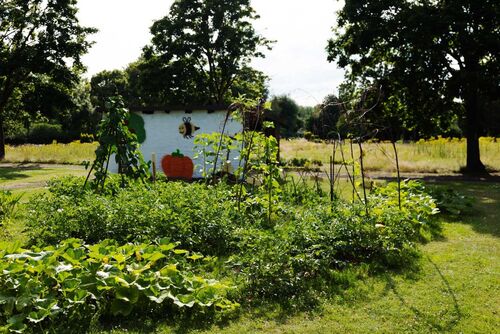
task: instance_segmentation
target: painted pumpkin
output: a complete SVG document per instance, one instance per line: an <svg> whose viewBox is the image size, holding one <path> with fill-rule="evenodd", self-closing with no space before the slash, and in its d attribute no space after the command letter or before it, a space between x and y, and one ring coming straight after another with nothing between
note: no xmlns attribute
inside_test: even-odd
<svg viewBox="0 0 500 334"><path fill-rule="evenodd" d="M191 180L193 175L194 166L193 162L190 158L185 156L177 149L175 153L174 151L171 155L167 155L163 157L161 162L162 168L166 176L171 179L178 179Z"/></svg>

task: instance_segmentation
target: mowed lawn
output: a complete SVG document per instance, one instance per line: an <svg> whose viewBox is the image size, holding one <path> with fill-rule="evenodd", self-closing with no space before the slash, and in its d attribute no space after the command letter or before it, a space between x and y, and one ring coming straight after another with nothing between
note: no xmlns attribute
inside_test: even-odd
<svg viewBox="0 0 500 334"><path fill-rule="evenodd" d="M83 166L73 165L59 165L39 164L30 163L26 164L0 164L0 190L8 190L16 194L22 194L24 201L32 195L44 190L48 180L55 177L69 175L82 176L87 174L87 172Z"/></svg>

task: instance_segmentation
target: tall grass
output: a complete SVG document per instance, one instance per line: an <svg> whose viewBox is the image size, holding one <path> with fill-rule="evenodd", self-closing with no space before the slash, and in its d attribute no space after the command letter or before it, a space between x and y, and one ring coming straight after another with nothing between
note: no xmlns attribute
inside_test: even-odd
<svg viewBox="0 0 500 334"><path fill-rule="evenodd" d="M27 145L11 146L7 145L6 150L6 158L1 162L22 163L47 163L70 164L80 164L85 161L92 161L96 157L94 153L97 147L97 143L81 143L76 141L68 144L53 143L46 145Z"/></svg>
<svg viewBox="0 0 500 334"><path fill-rule="evenodd" d="M400 169L404 172L435 173L448 173L457 172L466 162L466 143L465 139L439 137L434 139L408 143L396 143L400 162ZM312 160L319 160L326 164L332 154L332 144L311 142L304 139L294 139L292 140L282 140L281 145L281 154L284 159L305 158ZM393 150L390 142L372 143L363 144L365 169L373 171L394 172L396 167ZM492 170L500 170L500 138L482 137L480 141L481 160ZM342 147L346 159L350 159L350 150L347 141ZM341 152L337 150L336 159L337 163L341 162ZM355 144L354 153L355 159L359 157L359 150Z"/></svg>
<svg viewBox="0 0 500 334"><path fill-rule="evenodd" d="M437 173L452 173L457 171L466 163L466 144L465 139L439 137L431 140L422 140L410 143L397 143L398 154L400 161L400 168L402 172ZM97 147L97 143L85 143L73 142L69 144L29 145L7 146L6 157L2 162L23 163L43 163L80 164L84 161L90 161L94 159L94 152ZM332 145L322 142L318 143L308 141L304 139L281 140L281 154L284 159L303 158L321 161L327 165L332 154ZM395 161L391 143L387 142L377 143L364 143L364 162L366 170L389 172L395 171ZM491 169L500 171L500 138L482 137L480 141L481 160ZM346 159L350 159L350 152L347 142L342 147ZM354 151L355 159L359 157L359 150L355 144ZM341 154L337 150L336 159L337 163L341 162Z"/></svg>

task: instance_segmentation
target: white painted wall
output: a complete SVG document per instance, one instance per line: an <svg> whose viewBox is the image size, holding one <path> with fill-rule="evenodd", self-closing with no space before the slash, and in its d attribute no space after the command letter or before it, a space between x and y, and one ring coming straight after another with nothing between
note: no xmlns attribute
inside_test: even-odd
<svg viewBox="0 0 500 334"><path fill-rule="evenodd" d="M184 111L172 111L168 114L159 110L153 114L147 114L139 113L145 122L146 138L145 142L141 144L141 150L144 157L145 161L151 161L153 152L156 153L156 159L157 173L163 173L161 166L161 161L164 156L170 154L178 149L186 156L190 157L195 165L195 169L193 177L201 177L202 159L194 159L194 138L184 138L179 132L179 127L183 122L183 117L191 117L191 123L201 128L193 134L193 136L204 133L221 132L223 127L226 111L217 111L209 113L205 110L198 110L189 114ZM242 126L241 122L230 119L226 125L225 134L232 136L242 131ZM232 158L239 156L239 152L231 152L231 160L235 170L239 162ZM119 170L112 156L110 163L110 171L115 173Z"/></svg>

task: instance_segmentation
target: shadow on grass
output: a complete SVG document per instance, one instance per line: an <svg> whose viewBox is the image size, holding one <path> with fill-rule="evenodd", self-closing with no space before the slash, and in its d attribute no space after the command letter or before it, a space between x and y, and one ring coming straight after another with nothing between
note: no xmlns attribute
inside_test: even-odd
<svg viewBox="0 0 500 334"><path fill-rule="evenodd" d="M451 188L466 196L472 198L472 207L457 215L444 216L447 223L460 223L470 225L474 231L483 234L489 234L496 237L500 237L500 226L497 221L500 214L500 183L479 182L475 183L469 182L451 182L449 183L429 183L431 184Z"/></svg>
<svg viewBox="0 0 500 334"><path fill-rule="evenodd" d="M41 166L36 164L22 165L21 164L14 167L10 166L6 167L0 166L0 181L12 181L16 180L23 179L30 177L26 172L31 171L37 170L41 170L42 168Z"/></svg>
<svg viewBox="0 0 500 334"><path fill-rule="evenodd" d="M219 314L215 313L211 310L191 309L187 308L179 309L172 305L167 305L153 309L145 305L145 307L133 312L128 317L103 316L99 321L98 325L92 333L97 333L101 334L105 332L132 333L136 334L143 333L154 333L161 332L164 327L169 328L169 333L180 334L186 334L195 331L200 331L207 330L214 326L224 327L228 325L230 321L238 316L239 312L235 312L230 314Z"/></svg>
<svg viewBox="0 0 500 334"><path fill-rule="evenodd" d="M436 330L439 332L449 332L456 326L463 316L455 293L451 287L449 282L435 262L433 262L431 258L427 256L427 259L436 271L447 293L450 297L450 302L444 304L447 309L446 312L439 312L439 314L429 314L429 312L422 311L417 307L411 304L399 290L397 285L393 278L390 274L385 275L386 285L385 292L391 291L401 303L404 307L410 310L420 322L424 323L430 329ZM443 314L449 315L445 318Z"/></svg>

